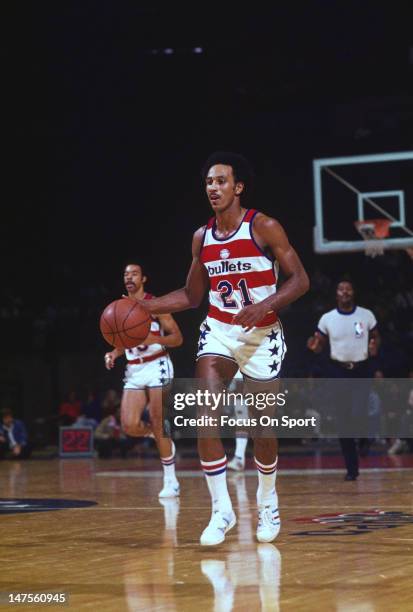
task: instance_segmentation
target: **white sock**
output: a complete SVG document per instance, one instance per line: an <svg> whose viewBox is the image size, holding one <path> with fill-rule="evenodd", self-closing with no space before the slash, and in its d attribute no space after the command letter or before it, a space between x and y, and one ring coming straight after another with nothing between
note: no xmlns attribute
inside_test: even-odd
<svg viewBox="0 0 413 612"><path fill-rule="evenodd" d="M248 438L246 437L236 437L235 450L235 456L240 459L240 460L245 461L245 457L246 449L248 442Z"/></svg>
<svg viewBox="0 0 413 612"><path fill-rule="evenodd" d="M232 504L228 493L226 477L227 458L225 456L218 460L208 462L201 460L201 466L204 472L211 497L212 503L212 508L213 512L218 510L224 514L228 514L232 512Z"/></svg>
<svg viewBox="0 0 413 612"><path fill-rule="evenodd" d="M276 473L278 456L272 464L268 465L262 464L254 457L254 459L258 472L257 504L260 505L264 504L265 505L274 503L274 498L277 499L275 487L276 481Z"/></svg>
<svg viewBox="0 0 413 612"><path fill-rule="evenodd" d="M168 457L161 457L161 461L163 468L164 476L164 480L176 480L175 467L175 445L171 439L172 451L172 455Z"/></svg>

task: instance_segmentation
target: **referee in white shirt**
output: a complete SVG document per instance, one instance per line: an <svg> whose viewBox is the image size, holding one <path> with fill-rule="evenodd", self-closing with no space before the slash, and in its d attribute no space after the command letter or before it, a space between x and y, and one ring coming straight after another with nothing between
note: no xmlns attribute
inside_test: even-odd
<svg viewBox="0 0 413 612"><path fill-rule="evenodd" d="M315 353L321 352L329 340L330 348L330 362L327 374L329 378L370 378L373 374L372 364L369 358L377 355L380 339L374 314L369 310L356 305L354 299L354 287L350 281L344 280L338 283L336 291L337 308L325 313L321 318L314 336L310 337L306 346ZM354 438L340 438L341 447L344 457L347 473L344 480L355 481L359 473L357 446ZM367 410L367 396L366 405L360 408Z"/></svg>

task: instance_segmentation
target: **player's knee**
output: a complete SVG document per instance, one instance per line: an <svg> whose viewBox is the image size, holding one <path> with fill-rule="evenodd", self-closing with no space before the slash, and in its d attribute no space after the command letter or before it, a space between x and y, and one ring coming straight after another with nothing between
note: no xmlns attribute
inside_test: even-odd
<svg viewBox="0 0 413 612"><path fill-rule="evenodd" d="M128 435L132 437L142 437L148 435L148 431L150 431L149 425L141 420L134 422L136 421L125 421L124 425L122 425L123 431Z"/></svg>
<svg viewBox="0 0 413 612"><path fill-rule="evenodd" d="M128 420L124 419L126 420L122 420L122 428L125 433L130 436L134 436L138 435L137 432L139 428L137 424L132 421Z"/></svg>

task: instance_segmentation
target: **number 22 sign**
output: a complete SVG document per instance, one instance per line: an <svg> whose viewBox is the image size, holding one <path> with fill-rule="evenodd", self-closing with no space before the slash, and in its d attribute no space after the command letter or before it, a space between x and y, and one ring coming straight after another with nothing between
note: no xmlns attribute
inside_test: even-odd
<svg viewBox="0 0 413 612"><path fill-rule="evenodd" d="M59 434L59 457L93 457L93 429L90 427L60 427Z"/></svg>

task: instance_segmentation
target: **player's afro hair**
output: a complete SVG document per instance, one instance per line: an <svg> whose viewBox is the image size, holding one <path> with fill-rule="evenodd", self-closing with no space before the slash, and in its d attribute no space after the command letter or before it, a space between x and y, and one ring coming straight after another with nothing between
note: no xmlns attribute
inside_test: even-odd
<svg viewBox="0 0 413 612"><path fill-rule="evenodd" d="M143 263L138 261L137 259L132 258L127 260L123 268L125 270L127 266L131 265L136 266L138 266L141 270L142 276L146 276L145 270L146 268Z"/></svg>
<svg viewBox="0 0 413 612"><path fill-rule="evenodd" d="M254 174L252 168L246 158L240 154L231 152L217 151L210 155L203 166L201 173L203 179L205 182L209 169L213 166L219 164L227 165L232 167L234 176L236 182L242 182L244 185L244 190L243 195L249 194L252 189Z"/></svg>
<svg viewBox="0 0 413 612"><path fill-rule="evenodd" d="M335 289L337 290L339 285L340 284L344 282L349 283L352 287L355 294L356 292L356 287L354 282L351 278L350 276L346 275L339 277L335 285Z"/></svg>

